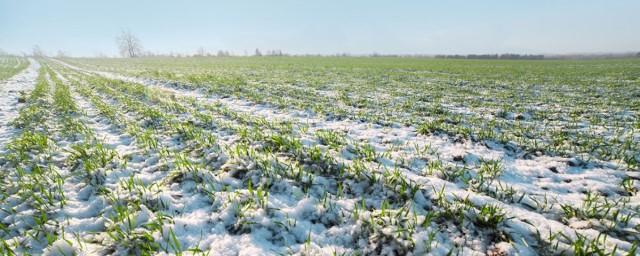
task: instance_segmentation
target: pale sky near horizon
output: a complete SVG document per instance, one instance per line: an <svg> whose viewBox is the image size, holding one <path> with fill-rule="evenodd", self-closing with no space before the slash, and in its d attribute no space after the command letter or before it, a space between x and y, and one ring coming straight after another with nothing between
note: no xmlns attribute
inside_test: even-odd
<svg viewBox="0 0 640 256"><path fill-rule="evenodd" d="M123 0L101 1L73 0L62 1L46 0L0 0L0 49L12 53L29 52L36 43L50 55L60 50L75 56L89 56L101 53L114 56L117 52L115 38L122 29L128 29L138 36L147 50L157 52L194 53L200 46L209 51L227 50L237 54L252 53L256 47L263 50L278 49L295 54L330 54L347 52L354 54L380 53L397 54L545 53L550 54L620 52L640 51L640 0L601 1L590 0L454 1L336 1L302 1L298 0L248 1L173 1L159 0L129 1Z"/></svg>

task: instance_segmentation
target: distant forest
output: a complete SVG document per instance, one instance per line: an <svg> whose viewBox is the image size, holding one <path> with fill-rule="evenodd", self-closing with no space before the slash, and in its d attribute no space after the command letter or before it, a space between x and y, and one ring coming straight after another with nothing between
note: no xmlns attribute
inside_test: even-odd
<svg viewBox="0 0 640 256"><path fill-rule="evenodd" d="M458 55L435 55L434 58L447 59L485 59L528 60L556 59L598 59L621 58L625 58L640 57L640 52L635 53L614 53L592 54L563 54L559 55L525 54L524 55L518 54L480 54Z"/></svg>
<svg viewBox="0 0 640 256"><path fill-rule="evenodd" d="M435 58L452 59L513 59L534 60L540 60L546 57L543 55L531 55L509 54L471 54L469 55L435 55Z"/></svg>

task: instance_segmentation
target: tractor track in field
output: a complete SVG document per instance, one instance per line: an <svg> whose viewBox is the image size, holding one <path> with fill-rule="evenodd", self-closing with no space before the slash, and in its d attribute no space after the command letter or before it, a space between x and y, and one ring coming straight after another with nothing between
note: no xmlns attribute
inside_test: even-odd
<svg viewBox="0 0 640 256"><path fill-rule="evenodd" d="M24 106L24 102L30 91L34 88L40 65L35 59L29 59L30 64L26 69L12 77L4 81L0 81L0 153L4 152L5 144L12 138L16 131L9 123L18 115L20 109Z"/></svg>

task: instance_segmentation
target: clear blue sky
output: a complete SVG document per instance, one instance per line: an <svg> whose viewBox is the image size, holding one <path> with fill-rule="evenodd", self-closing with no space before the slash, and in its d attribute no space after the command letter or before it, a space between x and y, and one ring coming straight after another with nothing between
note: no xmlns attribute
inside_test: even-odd
<svg viewBox="0 0 640 256"><path fill-rule="evenodd" d="M150 1L119 0L103 1L77 0L0 0L0 49L13 53L28 52L36 43L49 54L61 50L73 55L117 54L115 38L122 29L128 29L140 38L147 51L191 53L201 46L212 52L223 48L237 54L252 53L254 49L280 49L289 53L396 53L446 54L491 53L575 53L640 51L640 0L586 0L420 1L304 1L300 0L248 1Z"/></svg>

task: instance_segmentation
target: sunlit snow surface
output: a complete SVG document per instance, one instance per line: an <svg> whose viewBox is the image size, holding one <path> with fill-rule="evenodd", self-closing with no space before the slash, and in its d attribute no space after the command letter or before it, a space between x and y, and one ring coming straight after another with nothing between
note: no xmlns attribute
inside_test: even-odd
<svg viewBox="0 0 640 256"><path fill-rule="evenodd" d="M17 115L19 109L25 104L19 102L18 98L22 96L25 100L29 92L33 89L40 65L36 60L29 59L30 64L29 67L13 77L5 81L0 81L0 153L4 148L6 143L12 136L15 131L9 124Z"/></svg>
<svg viewBox="0 0 640 256"><path fill-rule="evenodd" d="M182 99L194 99L201 105L220 105L234 112L265 118L270 121L290 121L304 146L320 145L316 132L330 130L344 135L348 145L370 144L379 155L375 162L365 162L367 168L381 174L390 169L420 188L406 204L423 220L428 214L438 191L444 188L446 201L466 201L475 206L493 205L503 209L507 219L499 226L499 231L508 235L512 241L494 241L486 236L496 236L495 231L476 231L474 226L460 227L452 222L427 224L412 235L413 250L405 253L443 255L455 248L463 255L484 254L495 252L513 255L536 255L531 245L540 246L535 236L561 233L567 236L559 246L559 250L569 249L569 240L577 239L577 234L595 240L606 221L570 219L561 221L561 204L581 208L587 191L595 191L610 199L620 198L622 179L631 176L638 180L638 175L620 169L617 164L595 160L584 164L573 158L553 157L542 154L524 157L523 153L506 145L490 142L459 141L445 135L420 135L415 127L400 125L386 126L348 119L334 120L320 117L308 111L279 108L235 98L210 95L202 91L182 89L171 83L82 68L57 61L51 61L56 77L68 85L91 86L91 81L82 79L83 74L142 84L153 90ZM160 152L145 151L137 140L128 134L124 126L105 118L90 101L71 86L73 100L84 113L80 118L106 146L116 151L121 161L127 161L105 173L104 187L132 200L131 194L123 189L123 183L132 178L150 190L140 192L138 199L147 202L132 215L135 230L150 225L162 214L172 217L152 237L161 245L160 254L175 254L176 249L168 238L175 237L183 250L197 248L214 255L339 254L362 250L372 254L390 254L401 252L407 246L386 238L399 231L391 225L377 227L379 234L363 235L371 230L363 223L380 214L381 205L398 198L393 191L380 185L372 186L356 180L348 180L350 192L342 198L332 199L333 206L324 204L322 194L335 190L336 180L332 177L315 176L308 195L287 179L272 181L267 208L242 208L234 198L247 198L246 184L229 172L207 175L216 191L214 195L205 195L196 179L183 178L180 182L167 183L175 164L162 162ZM33 253L61 254L74 252L89 254L127 254L126 248L110 246L109 237L103 233L109 226L108 215L113 213L112 205L79 176L74 176L64 168L60 171L66 176L64 191L68 201L66 206L50 218L62 225L70 241L58 240L49 245L34 242ZM33 89L39 64L32 60L28 70L3 83L0 102L0 149L17 132L7 124L16 116L21 104L17 104L18 91ZM466 167L470 175L475 175L484 161L497 160L504 171L481 193L475 192L455 181L449 181L439 173L428 173L429 164L437 159L445 166ZM203 157L211 157L221 170L246 168L251 176L253 163L229 160L224 153L206 152ZM607 237L607 248L630 249L636 236L631 232L625 237ZM175 135L157 134L160 144L169 149L178 151L186 146ZM233 145L240 139L238 135L221 129L209 131L216 136L218 145ZM354 151L346 148L332 151L323 146L339 163L354 165ZM27 208L21 208L14 215L3 212L0 216L5 224L33 213ZM507 199L487 195L497 189L512 188L516 193ZM237 227L238 212L242 212L252 224L252 228ZM637 210L640 200L637 194L632 196L623 211ZM122 119L135 123L139 117L131 111L122 111ZM119 101L100 93L99 98L116 107ZM640 226L640 216L634 215L628 222L627 227ZM353 214L362 202L369 210L354 218ZM192 113L176 115L179 120L191 120ZM56 144L63 149L71 142L61 138ZM69 155L61 150L54 158L63 159ZM73 235L78 233L86 243L78 243ZM248 177L256 184L260 182L260 175ZM416 149L429 149L429 153L419 154ZM82 75L67 75L77 71ZM63 70L55 65L73 70Z"/></svg>

